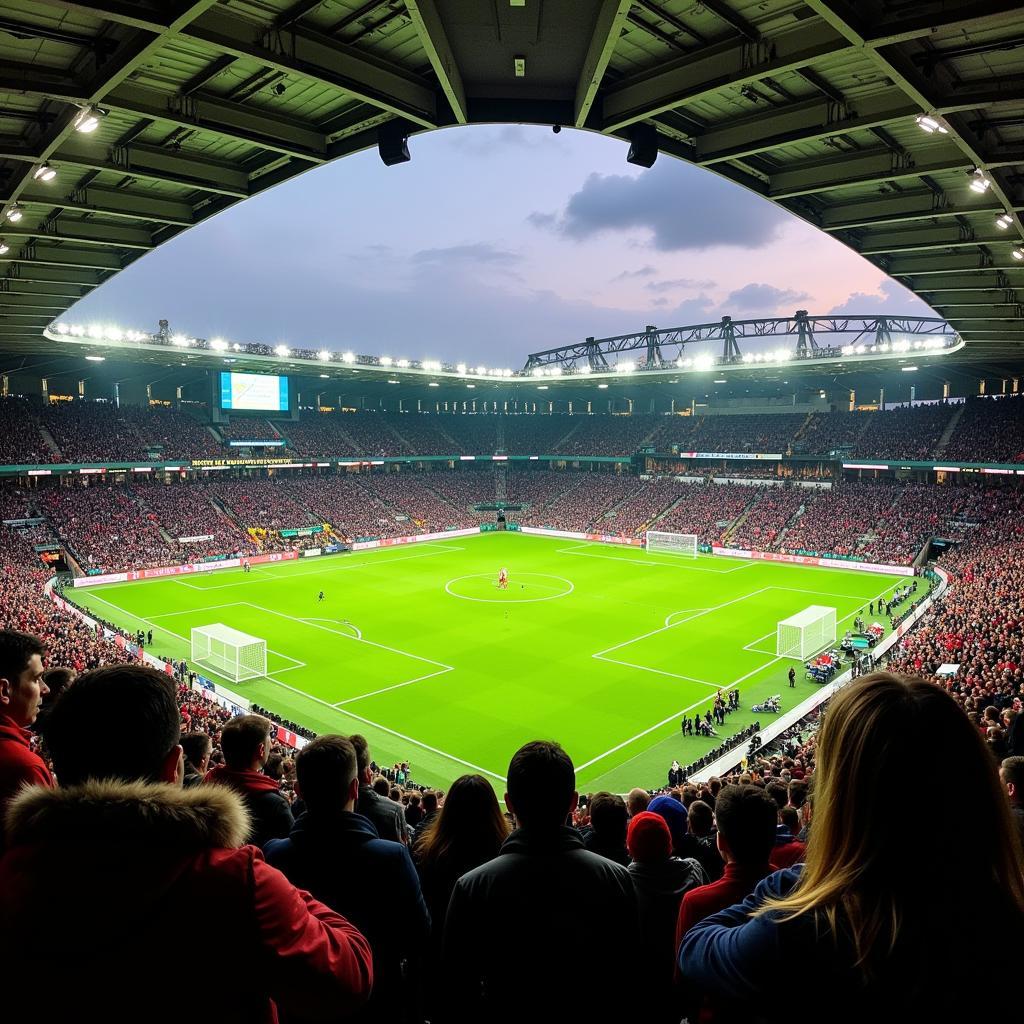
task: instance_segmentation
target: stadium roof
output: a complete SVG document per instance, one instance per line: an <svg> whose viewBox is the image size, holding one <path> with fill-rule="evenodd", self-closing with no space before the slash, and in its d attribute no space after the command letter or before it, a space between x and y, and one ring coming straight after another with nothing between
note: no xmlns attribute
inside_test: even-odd
<svg viewBox="0 0 1024 1024"><path fill-rule="evenodd" d="M663 153L699 164L740 183L835 236L933 305L966 341L965 358L1017 361L1024 350L1024 36L1018 0L893 0L889 3L833 0L598 0L201 0L197 3L111 0L6 0L0 13L0 198L6 215L0 225L0 347L7 351L53 351L41 330L70 305L151 249L220 210L319 164L378 144L380 138L466 123L527 122L580 127L631 140L642 151L652 140Z"/></svg>

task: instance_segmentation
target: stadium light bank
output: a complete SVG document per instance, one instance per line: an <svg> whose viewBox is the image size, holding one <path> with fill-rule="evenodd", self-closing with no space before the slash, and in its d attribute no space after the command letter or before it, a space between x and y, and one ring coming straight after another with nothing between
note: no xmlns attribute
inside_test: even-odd
<svg viewBox="0 0 1024 1024"><path fill-rule="evenodd" d="M156 334L107 324L78 324L57 320L43 331L47 339L116 357L117 350L158 352L169 348L188 352L188 358L211 364L244 358L253 368L276 372L285 364L294 372L305 370L320 372L334 365L339 373L361 371L392 381L400 374L408 383L425 378L491 382L537 380L571 382L583 377L597 382L685 374L701 374L726 368L751 371L800 363L823 367L830 362L895 361L910 352L936 356L957 352L965 343L944 320L924 318L845 317L808 317L805 312L795 318L731 321L660 331L649 327L646 332L567 346L532 355L523 369L499 368L429 359L420 360L331 349L322 344L312 347L231 342L219 337L205 339L169 330L165 320ZM809 346L802 335L795 346L740 352L736 339L750 340L797 335L795 327L814 325L822 334L845 333L856 335L852 344L819 346L812 338ZM721 328L727 328L729 341L720 355L705 350L691 356L685 348L722 341ZM530 365L539 359L547 359L540 365Z"/></svg>

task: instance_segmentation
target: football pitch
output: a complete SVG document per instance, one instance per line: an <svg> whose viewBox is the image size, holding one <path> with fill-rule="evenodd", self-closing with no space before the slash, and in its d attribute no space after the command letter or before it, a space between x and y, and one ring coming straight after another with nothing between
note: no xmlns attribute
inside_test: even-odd
<svg viewBox="0 0 1024 1024"><path fill-rule="evenodd" d="M836 608L839 635L861 610L868 621L868 602L890 594L906 579L863 572L707 556L695 559L594 543L518 534L491 533L254 567L248 575L232 570L81 589L68 596L99 616L128 629L153 629L152 654L188 658L190 628L220 623L267 640L267 677L227 686L250 700L318 732L364 733L379 764L409 760L415 781L446 788L457 775L479 770L501 791L510 755L525 741L548 737L562 742L576 764L579 786L588 791L661 785L673 757L686 764L758 718L764 727L769 716L750 713L753 702L779 692L786 711L815 690L799 662L775 657L775 623L815 603ZM717 689L739 688L742 708L729 716L718 738L681 737L679 718L711 708ZM496 578L501 567L509 568L509 588L499 591ZM785 681L790 664L798 668L795 691Z"/></svg>

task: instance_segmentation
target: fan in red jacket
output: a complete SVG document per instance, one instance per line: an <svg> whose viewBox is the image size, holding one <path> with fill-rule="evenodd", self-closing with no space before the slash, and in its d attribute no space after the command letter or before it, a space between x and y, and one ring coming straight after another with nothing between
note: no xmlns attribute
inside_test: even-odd
<svg viewBox="0 0 1024 1024"><path fill-rule="evenodd" d="M43 679L42 642L32 635L12 630L1 630L0 635L0 851L3 847L3 813L8 804L24 785L53 786L53 780L45 762L31 749L29 728L36 720L42 699L49 691Z"/></svg>
<svg viewBox="0 0 1024 1024"><path fill-rule="evenodd" d="M169 677L140 666L116 666L85 673L64 695L51 714L46 736L62 789L26 789L11 805L8 816L8 850L0 862L0 960L11 983L4 986L4 1010L11 1018L55 1024L89 1016L113 1024L178 1024L189 1009L218 1024L270 1024L281 1013L305 1021L342 1019L367 1001L372 983L372 956L366 939L348 920L294 887L252 847L243 845L250 823L240 797L227 787L181 788L182 768L178 714Z"/></svg>

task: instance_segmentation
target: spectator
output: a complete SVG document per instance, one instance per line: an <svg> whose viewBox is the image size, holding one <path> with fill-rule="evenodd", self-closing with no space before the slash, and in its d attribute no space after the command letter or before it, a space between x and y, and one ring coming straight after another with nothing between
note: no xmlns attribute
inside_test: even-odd
<svg viewBox="0 0 1024 1024"><path fill-rule="evenodd" d="M797 838L800 828L799 813L795 807L785 806L778 811L779 823L776 834L775 845L771 855L771 865L774 870L791 867L795 864L803 861L807 845Z"/></svg>
<svg viewBox="0 0 1024 1024"><path fill-rule="evenodd" d="M208 771L213 746L211 736L206 732L200 731L186 733L181 739L184 756L184 769L183 786L187 789L195 787L202 783Z"/></svg>
<svg viewBox="0 0 1024 1024"><path fill-rule="evenodd" d="M606 792L600 792L593 795L590 805L590 830L583 837L584 847L589 850L624 866L628 866L631 860L626 848L627 816L625 803L620 796Z"/></svg>
<svg viewBox="0 0 1024 1024"><path fill-rule="evenodd" d="M454 781L439 811L418 837L414 850L417 867L432 923L432 938L429 976L436 976L439 970L442 938L448 907L455 884L462 875L496 857L509 833L508 823L501 811L491 784L479 774L463 775ZM425 992L426 1008L431 1011L434 1002L432 989L428 986Z"/></svg>
<svg viewBox="0 0 1024 1024"><path fill-rule="evenodd" d="M63 1024L89 1014L112 1024L145 1019L153 1024L180 1024L183 1005L174 995L186 985L189 999L217 1024L249 1024L276 1020L275 1008L304 1020L333 1020L351 1013L370 996L373 962L367 941L347 920L292 885L251 846L246 846L247 813L240 798L226 786L181 790L182 755L173 685L164 674L137 666L117 666L86 673L69 688L51 715L47 736L61 788L25 790L10 807L7 853L0 862L0 950L6 978L19 981L5 986L4 1009L8 1019ZM217 969L187 969L181 954L195 942L195 908L216 913ZM38 954L53 938L56 921L69 954L56 977L51 959ZM106 743L113 722L132 724Z"/></svg>
<svg viewBox="0 0 1024 1024"><path fill-rule="evenodd" d="M297 819L288 838L270 840L263 849L268 863L280 869L292 883L350 920L369 940L374 962L374 985L371 1000L358 1020L386 1023L416 1020L424 952L430 932L430 919L415 870L406 847L379 838L371 822L354 811L359 792L356 751L346 737L330 735L319 737L301 750L296 759L297 790L307 810Z"/></svg>
<svg viewBox="0 0 1024 1024"><path fill-rule="evenodd" d="M714 825L714 814L711 807L704 799L691 802L687 824L688 830L680 848L679 856L692 857L699 861L710 881L717 881L723 875L724 865L717 847L717 837Z"/></svg>
<svg viewBox="0 0 1024 1024"><path fill-rule="evenodd" d="M3 838L3 812L23 785L52 787L53 780L43 760L32 748L29 727L35 722L42 698L48 693L42 661L43 645L37 637L13 630L1 630L0 635L0 850Z"/></svg>
<svg viewBox="0 0 1024 1024"><path fill-rule="evenodd" d="M414 844L418 842L426 830L439 813L437 792L427 790L421 794L421 806L423 813L415 829L413 839Z"/></svg>
<svg viewBox="0 0 1024 1024"><path fill-rule="evenodd" d="M419 824L423 814L423 810L421 804L421 797L419 793L411 793L408 798L408 802L405 807L404 814L407 827L407 835L409 830L415 831L416 826Z"/></svg>
<svg viewBox="0 0 1024 1024"><path fill-rule="evenodd" d="M391 799L381 796L370 785L372 776L368 743L364 737L355 733L349 739L356 752L360 783L359 797L355 811L372 822L380 838L408 844L408 835L402 805Z"/></svg>
<svg viewBox="0 0 1024 1024"><path fill-rule="evenodd" d="M251 817L251 843L261 847L270 839L287 837L293 824L293 817L287 800L280 791L280 783L264 775L263 770L272 752L271 723L260 715L247 714L237 716L229 720L222 729L220 743L224 758L224 764L216 766L207 773L205 782L230 786L242 796Z"/></svg>
<svg viewBox="0 0 1024 1024"><path fill-rule="evenodd" d="M1000 778L1006 790L1010 805L1014 824L1024 850L1024 756L1010 756L1003 761L1000 768Z"/></svg>
<svg viewBox="0 0 1024 1024"><path fill-rule="evenodd" d="M633 788L626 797L626 806L628 814L631 818L642 812L646 811L650 802L650 796L646 790L639 788Z"/></svg>
<svg viewBox="0 0 1024 1024"><path fill-rule="evenodd" d="M949 695L930 682L878 672L847 685L832 701L820 733L817 756L815 822L803 868L780 871L763 880L745 901L693 925L683 937L678 960L684 978L718 996L729 997L768 1021L790 1021L793 1014L792 991L777 982L794 963L802 964L802 998L808 1006L827 1006L830 1021L862 1021L881 1012L890 1020L969 1020L977 1016L975 980L980 976L1011 977L1019 959L1021 930L1024 926L1024 856L985 744ZM892 780L913 778L938 748L957 766L940 787L920 789L909 800L892 800ZM958 851L956 873L935 852L947 840L949 808L968 806L984 823ZM986 991L986 1019L1011 1019L1018 1012L1019 995L1011 984ZM964 942L967 935L986 937L984 942Z"/></svg>
<svg viewBox="0 0 1024 1024"><path fill-rule="evenodd" d="M43 736L45 731L45 723L56 701L75 678L75 671L69 668L61 667L50 667L43 672L42 680L45 685L47 692L43 694L35 721L32 726L32 731L39 736Z"/></svg>
<svg viewBox="0 0 1024 1024"><path fill-rule="evenodd" d="M663 817L644 810L630 820L627 837L627 847L632 860L628 868L636 890L639 912L643 961L648 980L649 1020L677 1024L680 1018L677 995L673 990L673 940L680 903L685 893L708 882L698 861L673 857L671 834Z"/></svg>
<svg viewBox="0 0 1024 1024"><path fill-rule="evenodd" d="M628 870L584 849L578 833L563 823L577 804L574 767L567 754L554 742L532 742L519 749L510 762L505 800L519 825L494 860L469 872L456 882L445 926L443 952L448 1022L521 1022L525 1010L540 1020L565 1020L578 1011L577 979L631 978L638 963L639 938L636 896ZM631 986L610 985L602 989L601 1017L611 1021L637 1019L637 1001Z"/></svg>

